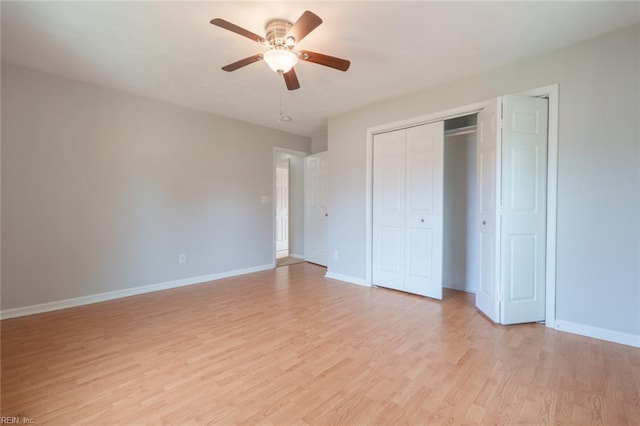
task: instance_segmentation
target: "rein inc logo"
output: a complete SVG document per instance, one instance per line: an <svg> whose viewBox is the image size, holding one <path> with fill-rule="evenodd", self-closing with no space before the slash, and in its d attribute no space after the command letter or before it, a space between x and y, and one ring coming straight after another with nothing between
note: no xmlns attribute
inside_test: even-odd
<svg viewBox="0 0 640 426"><path fill-rule="evenodd" d="M0 416L0 424L35 424L35 422L33 418L31 418L24 416Z"/></svg>

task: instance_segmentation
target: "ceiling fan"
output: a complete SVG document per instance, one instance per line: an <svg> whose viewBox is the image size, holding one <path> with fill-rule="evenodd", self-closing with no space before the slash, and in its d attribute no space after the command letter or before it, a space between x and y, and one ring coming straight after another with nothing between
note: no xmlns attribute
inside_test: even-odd
<svg viewBox="0 0 640 426"><path fill-rule="evenodd" d="M293 67L297 64L298 60L322 65L342 71L347 71L350 65L350 61L339 58L305 50L295 51L295 47L300 41L323 22L321 18L310 11L305 11L295 23L280 19L270 20L265 27L265 38L221 18L212 19L210 23L243 36L266 46L269 50L240 60L222 67L224 71L230 72L259 61L264 60L272 70L283 76L288 90L294 90L301 87Z"/></svg>

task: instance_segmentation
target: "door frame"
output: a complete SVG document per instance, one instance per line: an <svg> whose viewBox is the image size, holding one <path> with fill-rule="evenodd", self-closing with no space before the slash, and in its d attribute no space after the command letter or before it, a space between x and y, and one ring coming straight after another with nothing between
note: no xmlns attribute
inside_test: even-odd
<svg viewBox="0 0 640 426"><path fill-rule="evenodd" d="M558 121L559 99L559 84L555 84L519 92L513 94L534 97L546 97L549 101L547 180L547 223L545 290L545 323L547 327L555 328L556 312L556 255L557 223L557 186L558 164ZM494 101L495 97L491 99L416 117L371 127L366 129L366 158L365 247L365 281L366 285L372 286L372 272L373 268L372 245L373 222L372 218L373 208L373 135L437 121L445 120L479 112L490 102Z"/></svg>
<svg viewBox="0 0 640 426"><path fill-rule="evenodd" d="M277 153L284 153L303 158L311 154L306 152L294 150L278 146L274 146L272 156L272 194L271 198L272 222L271 236L272 246L271 248L272 262L271 268L276 268L276 202L275 204L276 196L276 183ZM291 205L289 205L289 214L291 217ZM289 248L291 253L291 241L289 241ZM291 174L289 176L289 185L291 182ZM291 165L289 171L291 173ZM289 232L289 237L292 235Z"/></svg>

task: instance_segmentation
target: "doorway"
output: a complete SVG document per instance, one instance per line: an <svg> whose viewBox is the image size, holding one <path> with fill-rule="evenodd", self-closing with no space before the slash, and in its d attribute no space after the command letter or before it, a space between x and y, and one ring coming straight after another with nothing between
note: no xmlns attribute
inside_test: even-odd
<svg viewBox="0 0 640 426"><path fill-rule="evenodd" d="M518 95L547 98L549 102L548 111L549 120L547 130L548 142L546 180L546 205L543 210L547 219L543 255L545 259L544 268L541 273L544 277L544 316L545 324L550 327L555 327L555 291L556 215L557 178L558 110L558 85L553 85L519 93ZM372 285L373 257L373 231L372 226L373 220L373 151L374 135L400 129L432 122L448 120L459 117L472 115L484 110L487 106L495 103L495 98L485 102L481 102L412 119L367 129L367 193L366 240L366 262L365 279L367 284Z"/></svg>
<svg viewBox="0 0 640 426"><path fill-rule="evenodd" d="M273 261L274 267L288 265L304 261L304 158L309 154L302 152L291 150L285 148L275 147L273 157Z"/></svg>
<svg viewBox="0 0 640 426"><path fill-rule="evenodd" d="M276 219L275 245L276 255L276 259L288 257L289 253L289 175L290 159L286 158L278 161L276 164L276 195L275 199Z"/></svg>
<svg viewBox="0 0 640 426"><path fill-rule="evenodd" d="M476 290L477 262L477 236L476 201L477 183L476 179L477 113L444 121L444 164L443 195L444 218L443 225L443 287L475 294Z"/></svg>

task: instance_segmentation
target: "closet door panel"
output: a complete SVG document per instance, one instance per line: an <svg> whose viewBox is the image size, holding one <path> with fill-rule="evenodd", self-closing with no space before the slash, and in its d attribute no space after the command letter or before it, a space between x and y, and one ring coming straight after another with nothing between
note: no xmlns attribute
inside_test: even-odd
<svg viewBox="0 0 640 426"><path fill-rule="evenodd" d="M500 259L499 253L500 229L497 193L499 194L501 175L499 166L501 154L500 148L501 142L500 121L501 98L498 98L478 114L477 141L477 195L479 228L478 243L478 276L476 296L476 307L495 322L499 322L500 314L499 296L496 282L498 278Z"/></svg>
<svg viewBox="0 0 640 426"><path fill-rule="evenodd" d="M374 136L373 157L374 166L373 181L373 284L400 290L404 290L405 263L404 258L405 234L405 130L400 130Z"/></svg>
<svg viewBox="0 0 640 426"><path fill-rule="evenodd" d="M398 227L386 227L382 226L380 230L380 261L380 272L383 274L402 274L402 243L403 239L402 230Z"/></svg>
<svg viewBox="0 0 640 426"><path fill-rule="evenodd" d="M541 321L545 319L546 225L546 182L548 101L544 99L510 95L503 97L504 105L503 176L502 198L503 204L502 226L503 230L501 275L504 294L501 316L501 323L509 324Z"/></svg>
<svg viewBox="0 0 640 426"><path fill-rule="evenodd" d="M432 258L432 247L433 243L432 232L428 229L413 228L408 231L408 243L409 249L406 254L409 256L408 263L408 276L416 280L430 280L433 269L431 260ZM410 283L407 287L411 287L410 291L421 294L421 289L412 287Z"/></svg>
<svg viewBox="0 0 640 426"><path fill-rule="evenodd" d="M437 122L406 129L406 229L407 237L405 247L406 274L405 285L407 291L439 299L442 298L443 225L443 164L444 122Z"/></svg>

